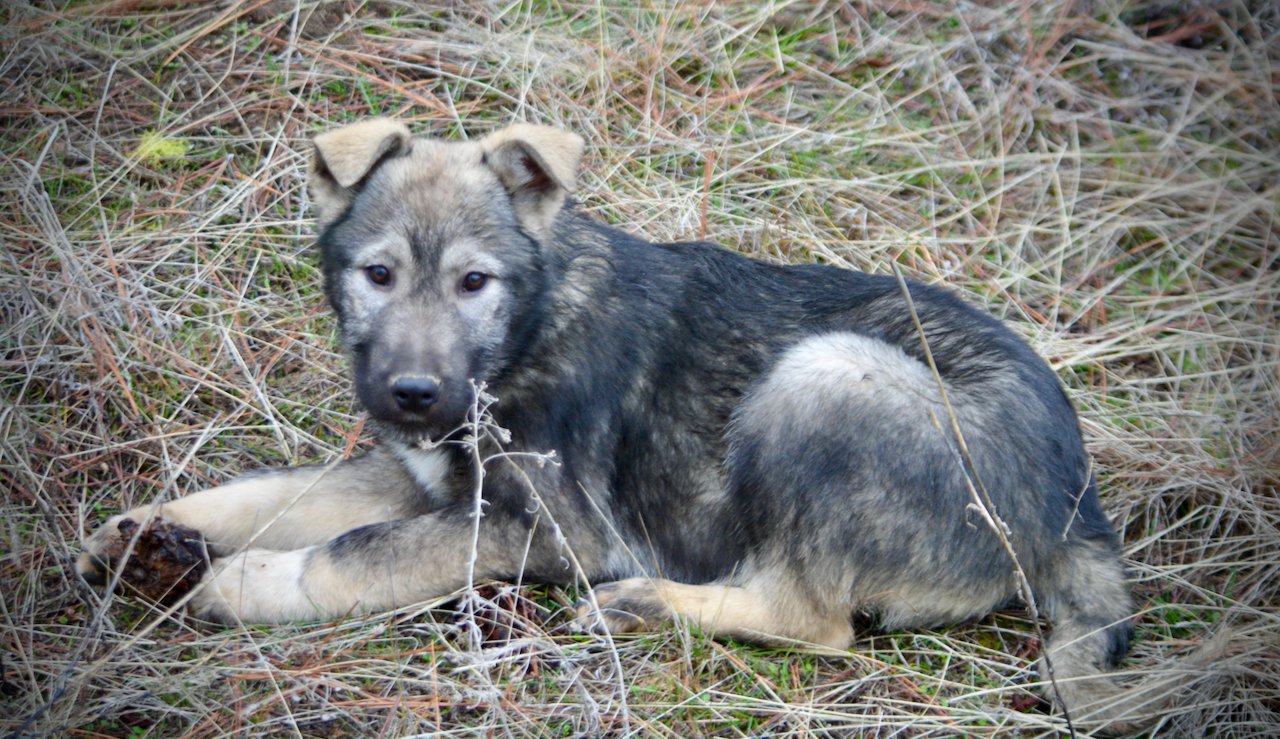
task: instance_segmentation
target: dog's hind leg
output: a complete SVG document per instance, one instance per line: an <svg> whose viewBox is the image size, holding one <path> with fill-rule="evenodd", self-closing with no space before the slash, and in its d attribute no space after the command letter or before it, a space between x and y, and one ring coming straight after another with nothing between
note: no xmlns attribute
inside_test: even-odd
<svg viewBox="0 0 1280 739"><path fill-rule="evenodd" d="M612 629L634 630L664 616L677 615L692 620L712 633L754 638L769 636L844 647L852 641L851 617L859 609L875 613L890 627L943 623L984 613L1013 594L1011 570L993 533L972 522L962 466L943 426L936 382L923 364L882 339L843 332L807 337L789 348L741 401L726 435L729 443L727 500L736 535L746 542L747 555L731 579L734 587L681 585L661 580L630 579L596 589L602 615Z"/></svg>
<svg viewBox="0 0 1280 739"><path fill-rule="evenodd" d="M612 633L623 633L643 630L662 620L676 617L695 623L707 634L759 642L801 642L843 649L852 643L853 633L848 612L824 611L820 605L797 593L777 592L785 587L779 579L767 578L741 585L713 584L691 585L660 579L638 577L599 585L594 590L600 616ZM585 599L578 604L577 624L588 628L594 623L595 608Z"/></svg>
<svg viewBox="0 0 1280 739"><path fill-rule="evenodd" d="M998 335L979 353L975 342L950 350L965 362L941 369L941 382L926 363L879 336L834 332L804 338L787 349L740 403L727 433L728 515L748 553L718 602L716 589L627 580L606 590L602 607L640 617L609 616L611 626L634 627L667 612L689 617L715 633L744 634L754 632L829 644L846 642L853 613L871 613L886 628L935 626L984 615L1016 595L1015 564L983 510L983 500L1002 522L1021 566L1034 586L1048 583L1055 564L1065 560L1078 537L1110 535L1092 490L1076 504L1087 478L1087 463L1071 409L1055 380L1015 339ZM1104 593L1124 592L1111 570ZM954 335L935 327L939 342L955 341ZM1080 516L1070 528L1070 542L1062 538L1073 516Z"/></svg>

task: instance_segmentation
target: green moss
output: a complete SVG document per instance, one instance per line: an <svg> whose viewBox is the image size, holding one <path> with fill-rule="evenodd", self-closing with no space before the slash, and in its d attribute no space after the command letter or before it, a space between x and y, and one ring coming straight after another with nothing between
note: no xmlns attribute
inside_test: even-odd
<svg viewBox="0 0 1280 739"><path fill-rule="evenodd" d="M148 129L140 138L132 153L134 157L152 166L160 166L175 160L180 160L186 157L191 149L191 145L187 140L177 137L165 135L154 129Z"/></svg>

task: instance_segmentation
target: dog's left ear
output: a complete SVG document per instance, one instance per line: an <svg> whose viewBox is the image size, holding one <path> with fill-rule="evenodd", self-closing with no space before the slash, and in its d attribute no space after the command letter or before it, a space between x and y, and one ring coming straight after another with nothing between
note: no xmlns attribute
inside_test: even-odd
<svg viewBox="0 0 1280 739"><path fill-rule="evenodd" d="M317 135L313 141L315 149L309 180L310 189L317 208L317 220L322 229L342 214L351 203L365 178L385 160L406 150L410 142L410 132L403 123L387 118L374 118Z"/></svg>
<svg viewBox="0 0 1280 739"><path fill-rule="evenodd" d="M524 227L537 234L546 233L569 193L575 189L577 171L584 149L584 140L576 134L553 127L521 123L496 131L479 141L485 153L485 161L499 179L511 197L516 216Z"/></svg>

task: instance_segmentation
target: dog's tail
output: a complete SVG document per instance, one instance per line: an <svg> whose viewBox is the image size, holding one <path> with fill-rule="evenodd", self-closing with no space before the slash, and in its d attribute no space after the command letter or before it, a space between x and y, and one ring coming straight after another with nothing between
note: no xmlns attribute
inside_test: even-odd
<svg viewBox="0 0 1280 739"><path fill-rule="evenodd" d="M1124 572L1108 541L1075 541L1070 544L1071 554L1054 578L1056 584L1038 595L1054 630L1046 646L1048 660L1041 660L1040 671L1049 697L1057 703L1077 730L1101 730L1107 733L1139 731L1154 723L1174 706L1184 701L1191 685L1205 672L1201 669L1225 652L1226 637L1213 639L1177 665L1143 677L1134 685L1121 685L1110 671L1127 650L1132 633L1130 597L1124 583Z"/></svg>

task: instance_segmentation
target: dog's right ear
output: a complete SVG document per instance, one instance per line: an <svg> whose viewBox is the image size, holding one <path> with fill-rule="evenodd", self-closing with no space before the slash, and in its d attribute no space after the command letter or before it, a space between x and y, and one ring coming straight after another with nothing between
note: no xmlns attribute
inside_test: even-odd
<svg viewBox="0 0 1280 739"><path fill-rule="evenodd" d="M317 220L321 229L339 217L351 203L364 179L382 162L407 150L410 140L410 130L401 122L386 118L374 118L317 135L313 140L314 154L309 179L310 190L317 209Z"/></svg>

